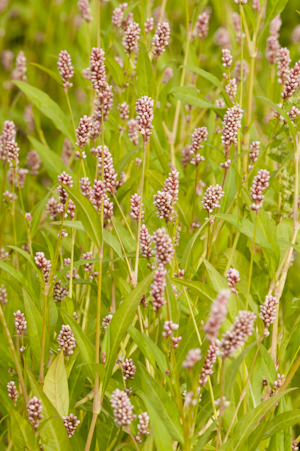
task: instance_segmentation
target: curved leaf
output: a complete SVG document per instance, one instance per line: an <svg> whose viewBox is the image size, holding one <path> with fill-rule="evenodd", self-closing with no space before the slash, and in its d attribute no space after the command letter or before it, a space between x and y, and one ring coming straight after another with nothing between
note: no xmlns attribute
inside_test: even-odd
<svg viewBox="0 0 300 451"><path fill-rule="evenodd" d="M141 281L136 287L125 299L115 313L110 323L110 343L111 349L105 366L106 370L104 386L104 391L106 388L109 380L116 360L117 350L122 339L132 322L141 299L148 287L153 277L153 271Z"/></svg>
<svg viewBox="0 0 300 451"><path fill-rule="evenodd" d="M51 403L35 379L28 367L27 369L28 376L33 396L37 396L42 402L42 412L44 419L49 421L44 422L39 431L44 451L73 451L64 425L55 408Z"/></svg>
<svg viewBox="0 0 300 451"><path fill-rule="evenodd" d="M234 429L229 440L224 444L220 447L220 451L243 451L245 448L245 442L250 434L256 427L258 425L259 421L264 415L267 412L275 405L276 405L280 398L293 389L282 391L262 403L254 409L250 411L241 418Z"/></svg>
<svg viewBox="0 0 300 451"><path fill-rule="evenodd" d="M67 168L59 156L48 147L41 143L32 136L28 136L28 138L31 143L33 147L37 152L43 164L43 165L54 182L58 181L57 179L58 175L65 171L71 175L72 175L75 184L77 181L77 175L73 174L71 170Z"/></svg>
<svg viewBox="0 0 300 451"><path fill-rule="evenodd" d="M71 123L61 109L58 104L51 99L48 95L39 89L30 85L26 82L20 81L12 81L27 97L45 116L52 120L57 129L59 130L66 136L74 143L74 132L72 128Z"/></svg>
<svg viewBox="0 0 300 451"><path fill-rule="evenodd" d="M286 428L288 428L300 422L300 410L296 409L289 412L285 412L281 414L276 416L271 422L270 426L265 434L265 438L270 437L275 434L276 434Z"/></svg>
<svg viewBox="0 0 300 451"><path fill-rule="evenodd" d="M32 354L35 359L38 366L39 366L41 357L42 343L42 338L43 322L42 317L40 313L35 304L25 290L23 288L23 297L24 301L25 315L27 323L29 341ZM49 343L48 334L46 334L45 350L44 354L46 359L48 355Z"/></svg>
<svg viewBox="0 0 300 451"><path fill-rule="evenodd" d="M139 390L137 394L143 401L145 405L150 418L150 420L153 431L154 440L158 451L173 451L172 440L168 430L165 424L163 417L160 416L153 403L153 399L143 393Z"/></svg>
<svg viewBox="0 0 300 451"><path fill-rule="evenodd" d="M95 352L94 347L84 333L81 328L78 324L69 314L62 310L61 311L62 316L65 322L65 324L69 324L75 337L80 353L83 362L87 364L95 361ZM93 375L92 371L89 372Z"/></svg>
<svg viewBox="0 0 300 451"><path fill-rule="evenodd" d="M183 443L184 439L182 425L180 419L180 415L176 405L174 402L165 391L150 375L142 364L138 361L138 366L141 373L142 390L145 396L149 399L151 399L151 403L166 426L173 439L177 440Z"/></svg>
<svg viewBox="0 0 300 451"><path fill-rule="evenodd" d="M64 189L66 190L69 195L71 199L75 204L79 211L82 223L86 232L95 244L99 250L100 244L102 240L102 236L100 218L95 209L89 200L82 194L74 189L64 185Z"/></svg>
<svg viewBox="0 0 300 451"><path fill-rule="evenodd" d="M154 84L153 78L154 78L152 66L149 58L147 49L144 43L140 41L140 50L138 56L137 64L138 86L138 96L141 97L146 95L152 97L153 95L153 82Z"/></svg>
<svg viewBox="0 0 300 451"><path fill-rule="evenodd" d="M67 375L64 359L63 351L60 352L52 363L46 375L43 388L44 392L53 405L61 416L65 416L68 415L69 403L69 395Z"/></svg>
<svg viewBox="0 0 300 451"><path fill-rule="evenodd" d="M14 445L15 451L23 451L27 449L31 451L35 451L39 449L35 435L31 425L30 425L29 421L22 417L17 411L12 409L10 412L11 427L12 433L12 438Z"/></svg>

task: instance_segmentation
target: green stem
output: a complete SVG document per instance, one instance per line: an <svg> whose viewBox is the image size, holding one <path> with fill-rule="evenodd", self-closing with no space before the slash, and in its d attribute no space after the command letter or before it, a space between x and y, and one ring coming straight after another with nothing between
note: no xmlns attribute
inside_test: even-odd
<svg viewBox="0 0 300 451"><path fill-rule="evenodd" d="M69 288L69 296L72 300L72 293L73 275L74 257L74 252L75 240L76 230L74 227L72 230L71 249L71 258L70 269Z"/></svg>
<svg viewBox="0 0 300 451"><path fill-rule="evenodd" d="M134 236L132 231L130 225L129 225L125 215L118 201L116 196L115 195L114 199L118 207L122 217L128 230L128 231L133 239L134 239Z"/></svg>
<svg viewBox="0 0 300 451"><path fill-rule="evenodd" d="M253 241L252 245L251 256L250 265L248 282L246 300L245 308L247 311L248 307L249 295L250 294L251 282L252 278L253 264L254 257L255 243L257 229L258 217L258 211L256 211L255 223L254 230Z"/></svg>
<svg viewBox="0 0 300 451"><path fill-rule="evenodd" d="M246 395L247 391L247 387L250 380L251 375L253 371L254 366L259 350L262 339L260 339L253 359L251 365L249 373L242 392L240 396L238 404L235 410L228 429L224 440L224 444L226 442L228 438L238 412L241 404Z"/></svg>
<svg viewBox="0 0 300 451"><path fill-rule="evenodd" d="M135 263L134 278L133 283L135 287L138 282L138 276L139 256L140 240L140 236L142 217L143 192L144 190L145 169L146 165L147 147L147 143L144 143L143 161L142 172L141 180L140 195L140 207L138 223L137 237L136 254Z"/></svg>
<svg viewBox="0 0 300 451"><path fill-rule="evenodd" d="M5 331L12 354L18 376L22 391L25 403L26 405L28 402L28 397L25 384L20 366L17 355L12 338L11 337L10 333L2 308L1 304L0 306L0 315Z"/></svg>
<svg viewBox="0 0 300 451"><path fill-rule="evenodd" d="M75 134L75 125L72 111L69 98L68 89L65 89L66 96L69 110L71 118L74 131Z"/></svg>
<svg viewBox="0 0 300 451"><path fill-rule="evenodd" d="M216 451L218 451L219 448L222 444L221 432L222 426L223 405L224 390L225 380L225 358L223 357L222 361L222 365L221 384L220 400L219 413L219 422L218 427L217 434Z"/></svg>

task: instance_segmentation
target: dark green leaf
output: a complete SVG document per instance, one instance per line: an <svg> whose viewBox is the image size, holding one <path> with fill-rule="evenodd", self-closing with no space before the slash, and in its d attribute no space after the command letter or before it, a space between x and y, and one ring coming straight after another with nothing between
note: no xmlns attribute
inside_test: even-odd
<svg viewBox="0 0 300 451"><path fill-rule="evenodd" d="M113 317L110 324L110 336L111 350L106 363L106 371L104 389L105 390L111 375L116 358L118 348L120 343L131 323L136 313L137 308L140 303L142 297L150 284L153 277L153 273L151 273L142 280L137 286L126 298L119 307Z"/></svg>
<svg viewBox="0 0 300 451"><path fill-rule="evenodd" d="M73 451L64 425L56 410L42 390L29 369L27 368L28 377L30 383L33 396L37 396L42 402L43 411L43 415L45 420L50 419L42 424L44 425L40 427L40 435L44 451Z"/></svg>
<svg viewBox="0 0 300 451"><path fill-rule="evenodd" d="M137 64L138 86L138 97L146 96L153 97L153 82L154 84L153 78L154 78L152 66L149 58L147 49L144 43L140 41L140 50L138 56Z"/></svg>
<svg viewBox="0 0 300 451"><path fill-rule="evenodd" d="M85 196L74 189L64 185L64 189L66 190L69 195L71 199L75 204L80 214L81 221L83 225L85 230L94 243L97 247L98 250L101 246L102 238L102 234L100 218L95 209L89 200Z"/></svg>
<svg viewBox="0 0 300 451"><path fill-rule="evenodd" d="M12 81L27 97L45 116L52 120L57 129L59 130L74 143L74 131L72 128L71 123L56 102L53 100L45 93L39 89L28 84L28 83L21 81Z"/></svg>
<svg viewBox="0 0 300 451"><path fill-rule="evenodd" d="M43 320L41 315L35 304L31 298L23 288L23 297L24 301L25 315L27 323L29 341L32 354L38 366L39 366L41 357L42 342ZM46 337L44 358L47 359L49 347L48 333Z"/></svg>
<svg viewBox="0 0 300 451"><path fill-rule="evenodd" d="M174 402L165 391L150 375L142 364L138 361L138 367L141 373L142 389L145 396L150 399L153 406L162 420L171 435L174 439L180 441L182 444L184 440L182 426L180 420L180 416L176 405Z"/></svg>
<svg viewBox="0 0 300 451"><path fill-rule="evenodd" d="M39 448L34 432L31 425L30 425L29 421L22 417L17 411L12 409L10 412L11 427L12 433L12 438L14 445L16 451L23 451L27 449L31 451L37 451Z"/></svg>

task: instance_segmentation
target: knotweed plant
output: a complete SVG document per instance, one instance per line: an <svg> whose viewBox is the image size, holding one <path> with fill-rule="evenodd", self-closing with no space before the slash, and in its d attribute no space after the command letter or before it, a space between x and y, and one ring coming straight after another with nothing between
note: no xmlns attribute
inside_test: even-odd
<svg viewBox="0 0 300 451"><path fill-rule="evenodd" d="M0 398L0 451L111 451L118 450L155 451L290 451L300 449L299 405L300 395L299 207L300 109L300 19L297 0L234 0L199 2L81 0L73 2L21 2L0 0L0 76L1 96L0 123Z"/></svg>

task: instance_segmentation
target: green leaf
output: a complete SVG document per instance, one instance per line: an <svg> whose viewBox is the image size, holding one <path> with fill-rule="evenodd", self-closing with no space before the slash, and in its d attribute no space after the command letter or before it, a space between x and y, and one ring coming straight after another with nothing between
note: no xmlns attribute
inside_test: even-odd
<svg viewBox="0 0 300 451"><path fill-rule="evenodd" d="M125 249L125 251L131 253L135 252L136 248L136 242L129 233L128 230L123 227L119 220L114 216L113 215L112 221L115 228Z"/></svg>
<svg viewBox="0 0 300 451"><path fill-rule="evenodd" d="M173 451L172 440L166 424L163 417L161 417L158 410L156 410L155 405L152 398L146 395L139 390L138 390L137 394L143 401L146 407L147 413L149 414L151 427L152 427L155 444L158 451Z"/></svg>
<svg viewBox="0 0 300 451"><path fill-rule="evenodd" d="M144 43L140 41L140 50L138 56L137 64L138 88L138 97L146 96L153 97L153 88L154 78L152 66L149 58L147 49Z"/></svg>
<svg viewBox="0 0 300 451"><path fill-rule="evenodd" d="M22 249L15 246L9 245L11 246L7 246L7 247L12 249L19 253L21 255L30 263L34 270L37 274L41 274L37 271L37 267L35 264L33 257L27 252Z"/></svg>
<svg viewBox="0 0 300 451"><path fill-rule="evenodd" d="M280 398L293 389L291 389L279 393L275 395L259 405L259 406L250 411L241 418L232 432L230 439L224 444L220 447L220 451L244 451L245 447L245 442L250 434L256 427L259 421L263 416L271 408L276 405Z"/></svg>
<svg viewBox="0 0 300 451"><path fill-rule="evenodd" d="M165 354L161 351L161 350L151 339L151 338L144 334L142 334L145 342L147 345L147 349L150 349L151 352L153 357L162 373L165 376L168 366ZM131 332L132 332L132 326L130 326L128 330L128 332L132 337L134 340L134 337ZM169 378L166 378L168 384L170 389L172 389L171 382Z"/></svg>
<svg viewBox="0 0 300 451"><path fill-rule="evenodd" d="M211 437L213 433L216 426L215 422L214 421L202 435L197 442L195 448L194 446L193 451L202 451L202 450L207 443L211 440ZM207 447L206 449L208 449Z"/></svg>
<svg viewBox="0 0 300 451"><path fill-rule="evenodd" d="M43 165L54 182L58 182L58 175L65 171L72 176L75 183L76 183L78 177L74 175L71 170L67 168L59 156L55 153L48 147L41 143L32 136L28 136L28 138L31 143L33 147L37 152L43 164Z"/></svg>
<svg viewBox="0 0 300 451"><path fill-rule="evenodd" d="M288 125L294 141L295 146L296 144L296 131L294 126L290 118L285 110L281 108L271 100L267 98L259 96L257 96L257 98L265 101L271 105L279 114L283 116L286 121ZM271 0L266 3L275 3L280 4L285 3L283 2L288 0Z"/></svg>
<svg viewBox="0 0 300 451"><path fill-rule="evenodd" d="M173 439L180 441L182 444L184 441L183 430L182 425L180 419L180 415L176 405L173 400L166 392L150 375L142 364L138 361L138 366L140 371L142 387L143 392L146 397L151 400L153 406L162 420L171 435Z"/></svg>
<svg viewBox="0 0 300 451"><path fill-rule="evenodd" d="M27 97L45 116L52 120L57 129L59 130L74 143L74 132L71 123L56 102L55 102L45 93L39 89L30 85L26 82L20 81L12 81Z"/></svg>
<svg viewBox="0 0 300 451"><path fill-rule="evenodd" d="M23 288L23 294L25 313L27 324L30 347L33 356L38 366L40 365L41 354L42 348L42 341L43 321L42 317L34 302ZM48 334L46 333L45 351L44 353L45 359L47 359L49 347L49 343Z"/></svg>
<svg viewBox="0 0 300 451"><path fill-rule="evenodd" d="M15 451L22 451L26 450L35 451L39 449L33 429L28 420L24 419L17 411L12 409L10 412L11 427L12 433L12 438L14 445Z"/></svg>
<svg viewBox="0 0 300 451"><path fill-rule="evenodd" d="M279 354L278 358L281 358L295 330L299 323L300 319L300 312L298 308L297 311L293 314L284 319L283 326L283 332L282 337L279 343Z"/></svg>
<svg viewBox="0 0 300 451"><path fill-rule="evenodd" d="M264 24L265 24L260 36L259 39L260 40L267 28L268 28L270 23L276 16L282 12L286 5L288 0L268 0L267 2L266 15L265 13Z"/></svg>
<svg viewBox="0 0 300 451"><path fill-rule="evenodd" d="M124 87L124 74L123 70L120 65L116 62L112 56L106 54L105 57L105 64L116 85L122 88Z"/></svg>
<svg viewBox="0 0 300 451"><path fill-rule="evenodd" d="M296 409L289 412L285 412L281 414L276 416L271 422L270 426L265 434L265 438L271 437L272 435L276 434L286 428L292 427L293 426L300 422L300 409Z"/></svg>
<svg viewBox="0 0 300 451"><path fill-rule="evenodd" d="M32 65L38 68L47 73L62 87L63 87L63 82L62 84L61 76L57 73L51 70L46 67L36 63L29 63Z"/></svg>
<svg viewBox="0 0 300 451"><path fill-rule="evenodd" d="M226 92L225 91L217 77L196 66L188 65L187 65L180 66L186 69L201 76L209 81L218 88L222 91Z"/></svg>
<svg viewBox="0 0 300 451"><path fill-rule="evenodd" d="M107 424L102 421L97 426L96 430L97 436L97 442L99 451L107 451L109 448L109 446L118 433L118 430L116 426L112 424Z"/></svg>
<svg viewBox="0 0 300 451"><path fill-rule="evenodd" d="M55 408L44 393L38 383L35 379L28 367L27 372L33 396L37 396L42 401L42 405L43 409L42 412L45 420L50 419L42 424L39 430L42 443L44 451L72 451L72 447L71 447L65 427Z"/></svg>
<svg viewBox="0 0 300 451"><path fill-rule="evenodd" d="M228 368L226 369L225 380L225 386L224 391L225 397L229 398L230 393L233 389L236 378L241 365L243 361L253 347L259 343L256 341L247 346L232 362Z"/></svg>
<svg viewBox="0 0 300 451"><path fill-rule="evenodd" d="M207 109L212 109L217 110L221 109L221 108L210 102L206 101L202 99L178 92L173 92L173 97L183 102L196 107L198 108Z"/></svg>
<svg viewBox="0 0 300 451"><path fill-rule="evenodd" d="M82 330L76 321L67 313L61 309L62 316L65 322L65 324L69 324L74 334L81 357L84 363L89 363L94 362L95 358L95 351L94 347ZM95 376L92 371L90 371L91 375Z"/></svg>
<svg viewBox="0 0 300 451"><path fill-rule="evenodd" d="M290 242L286 240L281 239L277 239L276 242L280 242L285 244L291 247L296 250L299 254L300 256L300 247L298 245L294 244L293 244Z"/></svg>
<svg viewBox="0 0 300 451"><path fill-rule="evenodd" d="M265 432L269 425L273 415L272 411L271 413L270 411L267 415L258 426L250 435L248 441L248 447L247 451L256 451L260 443L263 439Z"/></svg>
<svg viewBox="0 0 300 451"><path fill-rule="evenodd" d="M65 364L63 351L60 351L51 365L46 375L43 388L44 392L53 405L56 409L60 416L67 416L69 407L69 395L67 375Z"/></svg>
<svg viewBox="0 0 300 451"><path fill-rule="evenodd" d="M210 221L205 221L201 227L195 232L190 240L184 250L181 262L181 266L185 271L186 272L188 271L190 262L191 252L200 233L206 226L209 222Z"/></svg>
<svg viewBox="0 0 300 451"><path fill-rule="evenodd" d="M114 366L119 345L127 330L131 324L133 319L136 314L137 308L143 295L146 291L153 277L153 271L141 281L137 286L126 298L119 307L113 317L110 324L110 336L111 350L105 366L106 370L104 385L104 391L106 388Z"/></svg>
<svg viewBox="0 0 300 451"><path fill-rule="evenodd" d="M233 225L235 228L252 240L254 235L254 224L247 219L246 218L231 214L218 214L215 216L226 221ZM266 249L274 256L274 251L271 245L268 241L262 234L259 230L257 230L255 240L257 244Z"/></svg>
<svg viewBox="0 0 300 451"><path fill-rule="evenodd" d="M169 275L167 273L166 278L166 283L168 302L170 303L171 311L171 318L174 323L178 324L179 322L178 302L175 295L173 286L172 285L171 280Z"/></svg>
<svg viewBox="0 0 300 451"><path fill-rule="evenodd" d="M2 269L9 274L21 284L26 290L31 297L35 299L36 297L33 291L30 283L26 277L20 272L16 269L4 262L0 260L0 269Z"/></svg>
<svg viewBox="0 0 300 451"><path fill-rule="evenodd" d="M133 339L137 345L139 349L150 363L154 369L156 366L156 361L154 357L151 349L146 339L146 335L145 334L138 331L135 327L131 326L128 329L128 333Z"/></svg>
<svg viewBox="0 0 300 451"><path fill-rule="evenodd" d="M88 371L88 369L87 365L83 365L79 367L78 368L75 363L73 367L69 377L69 407L70 411L72 411L81 394L82 390L83 390Z"/></svg>
<svg viewBox="0 0 300 451"><path fill-rule="evenodd" d="M71 199L75 204L80 214L81 220L85 230L98 249L101 247L102 237L101 225L100 218L95 209L89 200L85 196L74 189L64 185L64 188L67 192Z"/></svg>
<svg viewBox="0 0 300 451"><path fill-rule="evenodd" d="M123 251L119 242L115 236L112 233L105 229L103 229L103 241L115 251L122 261L124 261ZM85 231L85 229L81 221L71 221L65 220L63 223L64 227L68 227L76 229L76 230ZM49 224L57 225L61 225L61 221L54 221ZM97 261L98 263L98 258Z"/></svg>
<svg viewBox="0 0 300 451"><path fill-rule="evenodd" d="M49 198L51 194L50 190L45 197L38 203L32 215L32 220L30 229L30 233L32 240L38 231L41 220L42 215L44 211Z"/></svg>
<svg viewBox="0 0 300 451"><path fill-rule="evenodd" d="M51 242L48 237L45 233L46 232L41 231L41 233L45 240L47 245L50 256L50 260L53 261L54 259L54 250Z"/></svg>
<svg viewBox="0 0 300 451"><path fill-rule="evenodd" d="M214 289L202 282L194 281L190 281L182 279L179 279L175 278L176 282L188 288L195 294L199 297L201 301L205 302L210 304L216 297L217 293Z"/></svg>

